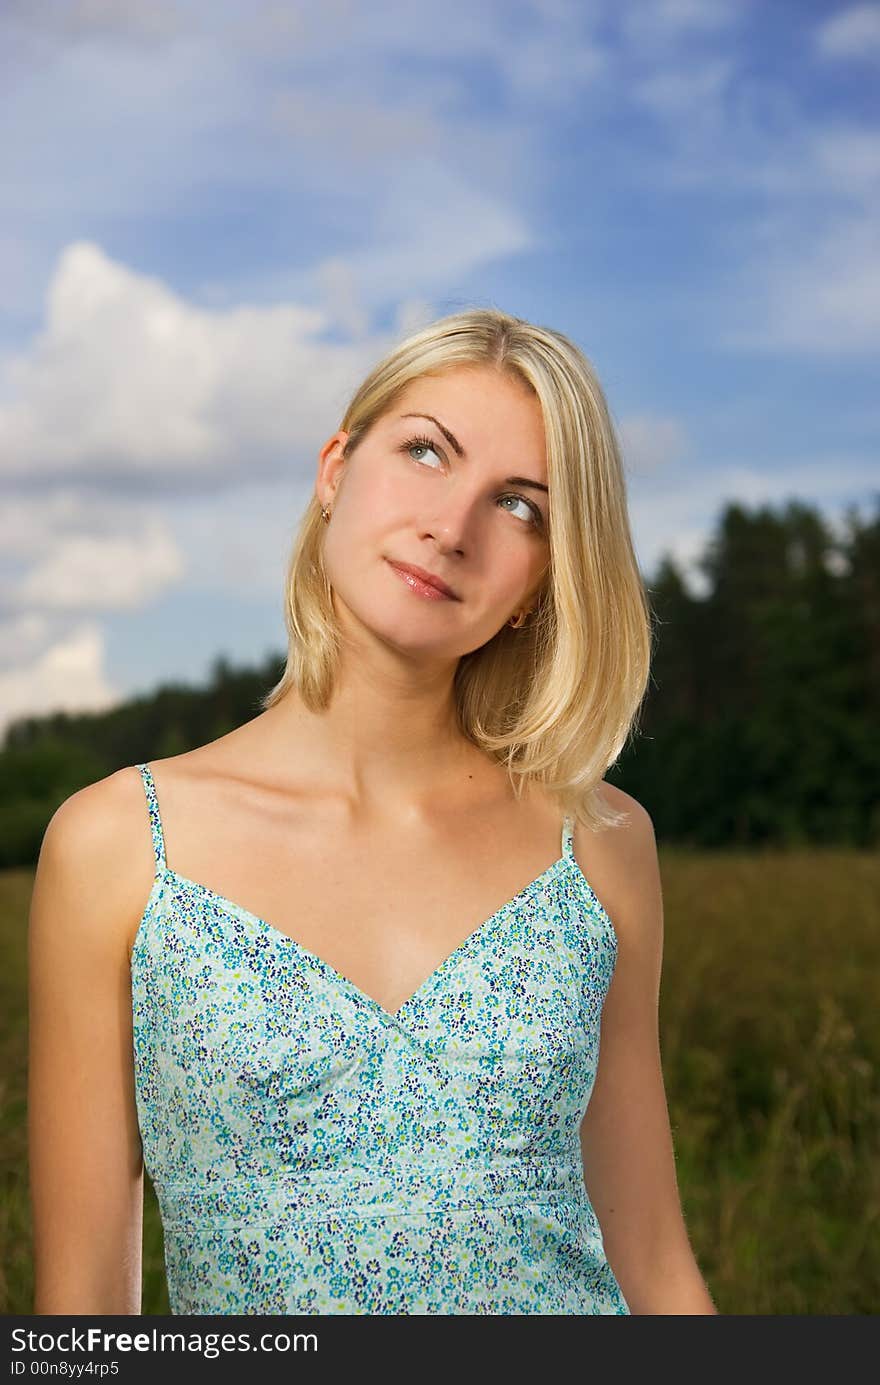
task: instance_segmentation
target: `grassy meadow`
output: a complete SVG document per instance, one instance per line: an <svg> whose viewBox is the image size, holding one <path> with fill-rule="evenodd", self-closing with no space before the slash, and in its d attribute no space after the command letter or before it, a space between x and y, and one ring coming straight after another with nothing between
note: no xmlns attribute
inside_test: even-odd
<svg viewBox="0 0 880 1385"><path fill-rule="evenodd" d="M810 848L791 852L696 853L660 847L667 929L661 1005L661 1042L682 1202L695 1254L722 1314L875 1314L880 1303L880 853ZM13 868L0 874L0 1048L2 1055L0 1227L0 1313L29 1313L33 1306L26 1138L26 988L27 914L33 871ZM153 1188L145 1181L143 1314L168 1313L160 1226Z"/></svg>

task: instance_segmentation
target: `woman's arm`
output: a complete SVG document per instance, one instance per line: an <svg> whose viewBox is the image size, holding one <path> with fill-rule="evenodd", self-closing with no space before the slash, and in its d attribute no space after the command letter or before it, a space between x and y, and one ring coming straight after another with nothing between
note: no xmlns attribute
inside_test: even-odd
<svg viewBox="0 0 880 1385"><path fill-rule="evenodd" d="M685 1225L676 1178L673 1145L662 1073L659 1040L659 997L663 944L663 910L660 873L652 820L640 803L614 786L604 786L613 805L630 813L629 821L607 833L608 857L602 868L612 886L604 895L599 884L593 884L608 909L618 937L618 958L603 1010L599 1064L595 1084L581 1128L585 1183L603 1233L607 1257L632 1314L713 1314L717 1312L695 1260ZM573 845L580 864L579 843L589 842L589 835L578 825Z"/></svg>
<svg viewBox="0 0 880 1385"><path fill-rule="evenodd" d="M57 809L44 834L32 893L29 922L29 1033L28 1122L30 1184L35 1264L35 1314L140 1314L141 1308L143 1165L134 1094L130 976L127 943L138 892L146 899L149 889L143 852L120 850L126 808L132 823L130 789L115 775L76 792Z"/></svg>

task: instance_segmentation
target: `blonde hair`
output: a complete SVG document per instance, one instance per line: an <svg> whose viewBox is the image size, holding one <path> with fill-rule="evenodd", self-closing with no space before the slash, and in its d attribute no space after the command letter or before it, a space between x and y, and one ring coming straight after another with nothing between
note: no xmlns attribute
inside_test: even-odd
<svg viewBox="0 0 880 1385"><path fill-rule="evenodd" d="M627 818L601 797L600 781L633 732L649 679L652 637L651 612L631 538L620 448L601 386L583 352L565 335L491 308L474 308L441 318L406 338L368 374L350 401L340 427L349 434L344 453L348 458L411 381L457 368L480 366L496 369L528 385L539 401L544 425L550 508L548 575L529 620L518 629L507 624L479 648L462 656L454 676L454 693L461 733L506 769L517 797L528 780L539 781L563 809L595 831ZM322 556L324 526L317 494L313 494L301 521L287 569L285 601L288 653L283 676L258 704L266 711L295 687L308 709L319 712L329 704L341 642Z"/></svg>

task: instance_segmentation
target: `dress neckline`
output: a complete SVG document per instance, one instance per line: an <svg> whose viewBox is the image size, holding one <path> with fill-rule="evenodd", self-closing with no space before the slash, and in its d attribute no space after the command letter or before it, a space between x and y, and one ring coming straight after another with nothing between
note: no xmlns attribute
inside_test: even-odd
<svg viewBox="0 0 880 1385"><path fill-rule="evenodd" d="M427 998L464 957L468 955L496 925L503 922L525 900L561 871L572 868L578 885L587 892L589 905L605 921L616 950L616 935L612 924L575 858L572 843L573 821L570 815L564 816L561 834L561 854L542 871L471 930L429 973L396 1010L389 1009L332 964L281 928L234 900L168 866L156 787L148 762L136 765L141 774L146 792L157 868L153 886L133 940L130 956L134 954L143 929L156 899L169 878L182 888L214 903L221 911L234 917L265 937L282 951L287 950L299 958L362 1006L366 1006L389 1022L396 1022Z"/></svg>
<svg viewBox="0 0 880 1385"><path fill-rule="evenodd" d="M210 900L224 913L234 917L265 937L282 953L290 952L347 994L359 1004L377 1012L389 1022L399 1021L412 1009L418 1007L462 960L479 946L494 927L504 922L527 898L569 864L563 854L468 933L432 970L396 1010L391 1010L328 961L285 931L239 903L205 885L166 866L156 880L132 945L132 954L136 951L141 931L154 901L167 879L173 880L176 886L204 900Z"/></svg>

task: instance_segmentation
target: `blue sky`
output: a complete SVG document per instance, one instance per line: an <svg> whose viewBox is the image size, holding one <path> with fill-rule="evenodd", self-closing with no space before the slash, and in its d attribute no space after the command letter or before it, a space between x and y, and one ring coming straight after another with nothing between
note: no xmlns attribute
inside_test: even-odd
<svg viewBox="0 0 880 1385"><path fill-rule="evenodd" d="M816 504L835 526L850 504L869 514L878 483L880 300L880 5L790 0L693 0L398 3L118 0L5 0L0 10L0 731L22 713L103 708L166 679L201 680L217 653L243 663L285 648L281 586L292 535L313 486L317 456L360 378L409 329L464 306L490 304L572 335L597 369L622 439L635 544L646 577L671 552L699 590L694 563L727 501Z"/></svg>

